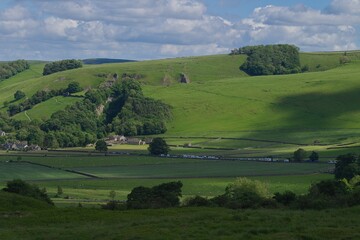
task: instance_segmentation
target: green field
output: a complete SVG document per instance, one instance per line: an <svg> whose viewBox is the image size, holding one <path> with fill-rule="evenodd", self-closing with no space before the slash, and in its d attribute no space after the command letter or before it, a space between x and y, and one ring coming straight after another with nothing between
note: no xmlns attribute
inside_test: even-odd
<svg viewBox="0 0 360 240"><path fill-rule="evenodd" d="M170 158L160 158L148 156L96 156L83 154L68 156L64 154L48 156L36 156L28 154L21 156L21 162L17 161L18 156L0 156L0 187L5 186L6 181L16 178L20 178L34 183L42 188L46 188L51 197L56 195L58 185L62 187L64 194L59 198L52 198L58 206L71 206L81 202L90 206L97 206L110 198L108 193L112 190L116 191L116 199L124 201L133 188L139 186L146 186L150 187L161 183L180 180L183 182L183 199L190 196L198 195L212 197L222 194L226 186L238 177L245 176L266 182L272 193L288 190L301 194L306 192L311 184L324 179L331 179L332 175L322 173L333 169L332 165L320 163L303 163L299 164L287 163L273 163L249 161L223 161ZM76 173L83 173L90 174L94 177L81 175ZM65 170L76 170L74 174Z"/></svg>
<svg viewBox="0 0 360 240"><path fill-rule="evenodd" d="M62 209L19 212L13 214L9 213L2 213L0 219L1 230L0 239L123 239L259 239L263 240L270 239L360 239L358 217L360 213L360 207L344 209L335 209L323 211L270 210L247 210L237 211L219 208L183 208L152 210L126 211L108 211L92 209Z"/></svg>

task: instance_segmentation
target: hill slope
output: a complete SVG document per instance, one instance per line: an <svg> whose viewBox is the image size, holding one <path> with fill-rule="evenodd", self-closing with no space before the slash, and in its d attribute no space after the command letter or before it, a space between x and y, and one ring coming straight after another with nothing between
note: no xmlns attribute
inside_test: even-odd
<svg viewBox="0 0 360 240"><path fill-rule="evenodd" d="M96 87L104 81L113 73L117 73L120 77L124 74L138 74L146 96L160 99L174 107L174 119L169 124L166 136L187 136L229 138L240 138L261 139L310 144L316 141L322 143L347 143L360 140L353 133L360 132L360 125L356 120L360 115L360 109L356 104L360 99L358 92L360 85L358 81L360 74L358 58L359 53L347 53L354 61L350 64L339 67L339 57L344 53L301 53L301 65L307 65L312 72L292 75L251 77L239 70L239 66L243 63L246 57L242 55L231 56L221 55L159 60L129 63L94 65L78 69L57 73L44 77L40 75L41 64L35 64L27 71L0 83L0 102L11 101L12 95L17 89L21 89L29 96L38 90L64 87L71 81L78 81L85 88L91 88ZM51 99L28 111L28 115L38 118L47 118L56 110L63 108L68 104L54 107L54 100ZM184 73L190 78L191 84L179 84L180 73ZM220 144L231 145L232 140L225 140ZM15 118L26 119L23 113Z"/></svg>

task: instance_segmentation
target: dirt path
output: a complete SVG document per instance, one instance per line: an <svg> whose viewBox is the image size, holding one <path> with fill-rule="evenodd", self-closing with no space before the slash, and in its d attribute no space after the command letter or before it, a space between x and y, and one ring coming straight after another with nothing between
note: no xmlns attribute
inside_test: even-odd
<svg viewBox="0 0 360 240"><path fill-rule="evenodd" d="M24 113L26 117L27 117L30 122L32 121L28 114L27 115L27 111L24 112Z"/></svg>

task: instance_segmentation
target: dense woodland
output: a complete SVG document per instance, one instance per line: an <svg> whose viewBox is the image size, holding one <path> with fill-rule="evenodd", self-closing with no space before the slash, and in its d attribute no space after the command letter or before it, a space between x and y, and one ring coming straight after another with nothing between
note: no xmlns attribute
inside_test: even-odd
<svg viewBox="0 0 360 240"><path fill-rule="evenodd" d="M240 69L253 76L260 75L273 75L286 74L297 73L301 72L300 60L299 57L299 50L296 46L284 44L280 44L278 45L267 45L251 46L243 47L238 49L232 50L231 55L246 54L248 57L244 64L240 65Z"/></svg>
<svg viewBox="0 0 360 240"><path fill-rule="evenodd" d="M164 133L166 130L166 121L171 118L171 107L159 101L144 97L142 91L140 84L135 80L127 80L118 82L112 88L105 88L95 89L88 91L83 99L75 104L53 114L48 120L44 121L35 120L31 121L18 121L10 118L4 114L0 114L0 129L7 132L13 132L16 134L7 136L8 140L2 138L2 142L12 140L27 141L31 144L36 144L46 148L69 147L84 146L104 137L113 132L128 136ZM9 106L9 115L12 115L19 111L25 110L33 105L65 92L72 92L81 90L78 85L74 83L70 83L66 89L53 90L48 92L44 91L39 91L30 98L19 104ZM100 113L99 109L105 109Z"/></svg>
<svg viewBox="0 0 360 240"><path fill-rule="evenodd" d="M28 62L24 60L16 60L18 61L14 61L0 64L0 80L3 80L11 77L27 69L29 69L30 66Z"/></svg>
<svg viewBox="0 0 360 240"><path fill-rule="evenodd" d="M72 60L67 60L57 61L46 64L43 70L43 75L47 75L58 72L73 69L80 68L83 66L81 61L80 60L70 59Z"/></svg>

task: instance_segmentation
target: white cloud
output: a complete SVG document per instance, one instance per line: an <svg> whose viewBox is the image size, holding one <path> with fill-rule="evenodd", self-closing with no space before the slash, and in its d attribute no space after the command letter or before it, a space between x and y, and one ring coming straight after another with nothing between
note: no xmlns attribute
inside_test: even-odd
<svg viewBox="0 0 360 240"><path fill-rule="evenodd" d="M44 0L17 0L15 5L0 12L0 56L7 59L12 59L20 54L15 51L21 51L24 55L47 59L95 57L110 57L144 59L207 54L226 53L230 49L246 45L259 44L289 43L298 45L303 50L334 50L353 49L357 47L359 33L360 15L360 0L351 0L345 1L333 0L327 9L322 11L309 8L301 4L292 7L276 6L266 6L255 9L252 15L237 22L229 21L223 17L208 14L203 0L134 0L130 1L120 0L64 0L60 1ZM229 0L221 0L225 4L231 4L235 7L240 7L237 1Z"/></svg>
<svg viewBox="0 0 360 240"><path fill-rule="evenodd" d="M348 14L360 14L360 0L333 0L327 10L328 12L332 13L341 14L339 15Z"/></svg>
<svg viewBox="0 0 360 240"><path fill-rule="evenodd" d="M249 39L251 44L276 43L291 43L300 46L304 50L346 50L356 48L356 40L357 34L356 29L353 25L360 23L360 17L357 15L339 14L335 15L331 13L312 9L299 5L292 8L290 7L272 6L268 6L255 9L251 18L242 20L241 24L247 26Z"/></svg>

